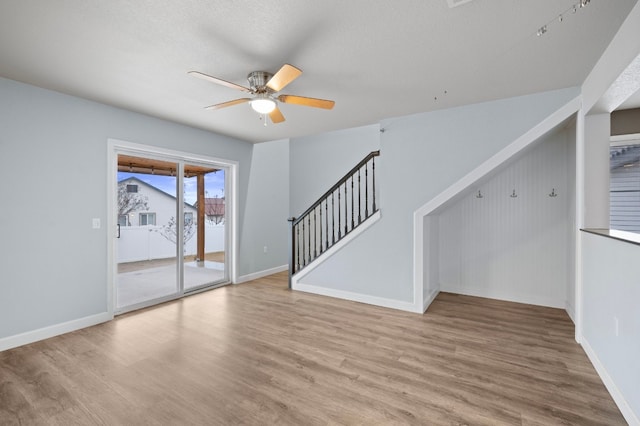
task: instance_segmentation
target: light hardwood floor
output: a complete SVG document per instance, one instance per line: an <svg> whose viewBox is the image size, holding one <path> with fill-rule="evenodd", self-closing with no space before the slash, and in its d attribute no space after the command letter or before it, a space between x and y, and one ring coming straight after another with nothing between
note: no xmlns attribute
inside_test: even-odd
<svg viewBox="0 0 640 426"><path fill-rule="evenodd" d="M424 316L286 290L286 274L282 273L246 284L229 286L119 317L115 321L0 353L0 424L51 425L95 424L138 425L320 424L529 425L613 425L626 423L580 347L573 340L573 324L561 310L441 293Z"/></svg>

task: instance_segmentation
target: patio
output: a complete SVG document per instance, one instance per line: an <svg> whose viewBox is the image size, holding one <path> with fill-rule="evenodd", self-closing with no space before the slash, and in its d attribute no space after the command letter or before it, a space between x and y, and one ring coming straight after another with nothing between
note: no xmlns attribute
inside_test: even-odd
<svg viewBox="0 0 640 426"><path fill-rule="evenodd" d="M176 258L158 259L147 261L123 263L118 265L116 300L118 308L125 307L171 295L177 293L176 264ZM206 253L204 261L197 261L191 256L185 257L184 272L184 283L185 291L221 281L225 278L224 263L224 252Z"/></svg>

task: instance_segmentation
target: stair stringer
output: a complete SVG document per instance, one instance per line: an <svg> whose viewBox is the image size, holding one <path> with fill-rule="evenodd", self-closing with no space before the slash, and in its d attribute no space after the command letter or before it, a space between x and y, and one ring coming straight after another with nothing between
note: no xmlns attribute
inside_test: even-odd
<svg viewBox="0 0 640 426"><path fill-rule="evenodd" d="M341 239L327 250L320 256L315 259L292 277L292 288L295 289L294 285L298 283L300 279L307 275L331 257L340 251L344 247L377 222L381 216L380 210L377 211L366 220L359 225Z"/></svg>
<svg viewBox="0 0 640 426"><path fill-rule="evenodd" d="M357 227L346 236L320 256L313 261L303 269L291 277L291 286L293 290L328 296L348 300L380 306L414 312L416 311L413 303L399 301L357 293L312 285L306 284L300 282L304 277L329 259L345 247L378 222L381 218L381 212L379 209L375 214Z"/></svg>
<svg viewBox="0 0 640 426"><path fill-rule="evenodd" d="M432 215L481 179L534 143L550 131L579 111L582 105L582 96L580 95L565 104L490 158L415 211L413 215L413 233L414 237L413 256L413 272L414 300L416 304L422 302L421 311L425 312L439 292L439 284L424 276L425 270L429 270L429 265L425 265L424 257L425 253L425 240L424 233L426 220L427 226L431 226Z"/></svg>

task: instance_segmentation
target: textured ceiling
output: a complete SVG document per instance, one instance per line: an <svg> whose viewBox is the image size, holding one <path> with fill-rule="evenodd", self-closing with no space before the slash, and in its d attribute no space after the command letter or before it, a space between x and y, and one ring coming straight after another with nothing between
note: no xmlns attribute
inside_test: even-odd
<svg viewBox="0 0 640 426"><path fill-rule="evenodd" d="M637 90L637 91L618 107L618 109L622 110L627 109L640 108L640 90Z"/></svg>
<svg viewBox="0 0 640 426"><path fill-rule="evenodd" d="M581 84L637 0L592 0L586 8L564 14L561 23L558 17L577 2L573 0L475 0L450 9L446 0L383 0L319 1L297 0L258 1L208 0L178 1L82 0L4 0L0 2L0 76L255 142L273 140L375 123L385 118L571 86ZM186 71L196 70L246 86L246 75L252 70L277 71L283 63L293 64L305 72L282 93L336 100L335 109L328 111L293 105L280 105L287 122L264 127L256 114L245 104L216 111L206 111L202 107L244 96L241 92L191 77ZM547 32L539 38L535 32L547 23Z"/></svg>

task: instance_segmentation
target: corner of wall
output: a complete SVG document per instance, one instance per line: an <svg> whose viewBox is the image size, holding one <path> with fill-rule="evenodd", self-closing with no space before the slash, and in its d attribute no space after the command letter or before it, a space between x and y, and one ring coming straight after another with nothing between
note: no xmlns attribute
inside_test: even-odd
<svg viewBox="0 0 640 426"><path fill-rule="evenodd" d="M422 304L422 313L425 313L438 295L440 292L439 285L438 283L438 288L434 289L429 292L425 292L424 298Z"/></svg>
<svg viewBox="0 0 640 426"><path fill-rule="evenodd" d="M576 323L575 316L575 310L573 304L570 300L566 300L565 305L565 310L570 318L574 324Z"/></svg>
<svg viewBox="0 0 640 426"><path fill-rule="evenodd" d="M231 283L235 284L239 284L251 281L271 275L277 273L287 271L290 265L286 264L280 266L274 267L240 276L236 280Z"/></svg>
<svg viewBox="0 0 640 426"><path fill-rule="evenodd" d="M602 381L627 422L631 425L640 425L640 420L629 404L626 399L605 367L588 341L582 336L581 341L581 345Z"/></svg>

